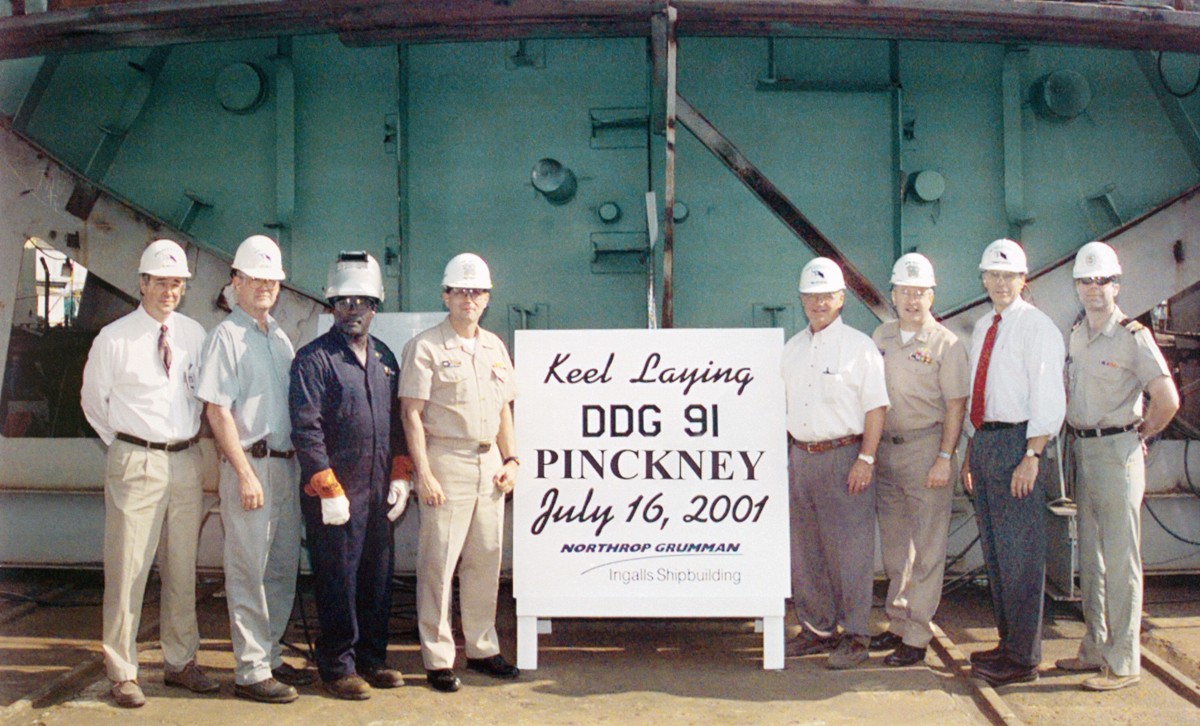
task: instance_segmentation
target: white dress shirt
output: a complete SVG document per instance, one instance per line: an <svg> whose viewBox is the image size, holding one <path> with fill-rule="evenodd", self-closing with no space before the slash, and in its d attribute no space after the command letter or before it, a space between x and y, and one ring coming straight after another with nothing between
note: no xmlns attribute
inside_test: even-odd
<svg viewBox="0 0 1200 726"><path fill-rule="evenodd" d="M808 442L822 441L863 433L866 412L889 404L883 358L869 336L844 324L840 315L829 326L814 334L810 327L792 337L784 347L781 369L785 384L787 411L786 423L789 432L796 440Z"/></svg>
<svg viewBox="0 0 1200 726"><path fill-rule="evenodd" d="M1002 312L988 371L985 394L984 421L1017 423L1027 420L1026 438L1057 435L1065 415L1066 405L1063 375L1065 356L1063 335L1048 316L1021 298L1017 299ZM993 320L994 310L979 319L974 328L971 349L971 380L973 386L986 332ZM975 434L968 417L965 425L970 435Z"/></svg>
<svg viewBox="0 0 1200 726"><path fill-rule="evenodd" d="M156 444L191 439L199 431L201 404L194 396L197 368L205 335L203 327L192 319L174 312L165 320L172 357L170 376L165 371L157 346L161 325L139 304L137 309L104 327L93 342L83 374L81 404L88 421L106 444L111 444L118 431Z"/></svg>

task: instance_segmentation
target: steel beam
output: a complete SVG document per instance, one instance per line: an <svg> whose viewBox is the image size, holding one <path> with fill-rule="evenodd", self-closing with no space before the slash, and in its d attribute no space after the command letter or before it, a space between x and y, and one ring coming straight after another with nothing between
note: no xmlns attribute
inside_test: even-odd
<svg viewBox="0 0 1200 726"><path fill-rule="evenodd" d="M816 254L835 260L842 269L848 287L878 319L883 320L894 317L883 295L840 251L730 140L725 137L687 101L681 96L676 96L676 109L678 120L686 128L712 153L722 161L755 196Z"/></svg>
<svg viewBox="0 0 1200 726"><path fill-rule="evenodd" d="M539 37L648 36L650 17L664 9L666 0L431 0L400 2L393 0L172 0L108 3L0 18L0 58L304 33L336 33L350 45L391 44L408 42L492 40ZM825 35L995 43L1036 43L1128 49L1200 52L1200 13L1155 6L1012 0L677 0L680 35L749 36Z"/></svg>

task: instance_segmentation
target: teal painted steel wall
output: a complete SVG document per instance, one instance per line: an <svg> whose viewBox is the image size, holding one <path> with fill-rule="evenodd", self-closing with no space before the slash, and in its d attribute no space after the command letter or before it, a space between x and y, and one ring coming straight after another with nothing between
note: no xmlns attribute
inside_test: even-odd
<svg viewBox="0 0 1200 726"><path fill-rule="evenodd" d="M401 245L403 274L389 279L389 309L438 310L441 267L457 251L474 250L490 261L497 286L486 325L507 337L516 320L508 308L544 306L535 324L561 328L636 327L646 324L644 275L596 273L589 238L595 232L644 230L643 198L649 179L662 198L663 142L622 149L592 149L589 109L647 106L650 90L644 39L544 40L529 43L535 67L518 67L509 60L516 43L434 44L398 48L345 48L333 36L303 36L291 41L295 84L295 206L289 260L292 280L319 293L326 263L338 249L367 248L383 260L385 244ZM888 40L777 39L776 76L847 84L844 92L759 92L754 83L767 74L767 42L756 38L683 38L679 50L679 91L750 158L875 284L886 290L895 239L891 101L888 93L853 88L889 79ZM1024 202L1034 220L1021 231L1034 266L1057 259L1115 224L1102 205L1087 198L1106 187L1126 220L1199 181L1197 170L1132 53L1033 46L1019 57L1022 92L1051 69L1074 70L1089 80L1093 98L1087 113L1071 121L1041 120L1026 100L1021 109ZM214 204L190 229L204 243L227 252L276 216L276 96L250 115L233 115L219 108L211 86L218 71L229 63L249 60L270 73L275 39L176 46L103 183L167 221L182 217L185 188ZM932 169L946 177L947 190L938 204L904 203L901 247L927 253L939 268L938 310L980 294L976 265L981 248L1006 232L1002 75L1005 47L904 41L898 44L904 115L913 132L901 145L904 171ZM794 290L799 269L812 254L685 130L679 129L676 195L692 212L676 229L675 288L678 326L745 326L761 322L754 305L793 305L780 316L789 333L803 325ZM97 127L116 115L145 49L64 56L27 131L68 163L83 169L101 137ZM530 187L530 169L542 157L557 158L576 172L580 188L573 202L554 207ZM29 61L0 63L0 109L12 115L33 78ZM604 201L618 202L625 214L616 225L602 225L594 210ZM875 324L862 305L850 304L846 318L866 331ZM386 142L388 115L401 116L396 152ZM1173 68L1184 81L1193 58L1173 58ZM1200 99L1181 104L1195 119Z"/></svg>

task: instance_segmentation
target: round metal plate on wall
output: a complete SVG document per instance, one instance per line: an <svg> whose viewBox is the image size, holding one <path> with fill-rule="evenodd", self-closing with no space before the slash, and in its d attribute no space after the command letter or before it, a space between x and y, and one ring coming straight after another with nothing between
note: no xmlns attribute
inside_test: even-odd
<svg viewBox="0 0 1200 726"><path fill-rule="evenodd" d="M214 82L214 88L217 99L225 110L237 114L245 114L253 112L266 100L268 84L265 74L256 66L247 62L240 62L227 65L218 74Z"/></svg>

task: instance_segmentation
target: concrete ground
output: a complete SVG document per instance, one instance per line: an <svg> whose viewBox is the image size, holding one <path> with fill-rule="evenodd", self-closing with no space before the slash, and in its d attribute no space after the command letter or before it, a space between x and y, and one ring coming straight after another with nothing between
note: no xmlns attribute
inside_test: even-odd
<svg viewBox="0 0 1200 726"><path fill-rule="evenodd" d="M203 583L199 610L203 642L199 660L223 685L220 695L200 696L162 686L161 653L153 637L144 638L141 681L150 703L138 710L115 708L98 660L100 578L94 572L0 572L0 724L222 724L269 720L273 724L499 723L576 724L606 723L977 724L989 722L971 683L930 651L929 667L887 668L878 653L857 670L835 672L825 669L823 655L789 660L785 671L761 670L760 639L750 622L727 620L559 620L540 641L539 668L510 683L497 681L459 669L465 687L457 694L438 694L425 685L412 617L411 582L399 582L392 624L392 662L406 673L406 688L376 692L369 701L352 703L329 698L317 687L302 687L300 701L286 705L262 705L233 698L227 617L219 579ZM1000 689L1000 694L1022 721L1057 725L1121 723L1200 723L1200 711L1148 675L1139 687L1106 695L1078 691L1083 676L1053 671L1053 659L1071 654L1083 627L1073 606L1048 605L1043 677L1036 683ZM1146 608L1160 628L1147 636L1148 644L1200 677L1200 586L1191 577L1151 583ZM995 644L985 591L972 584L948 596L938 621L965 653ZM506 656L515 653L512 600L502 593L501 635ZM302 666L305 636L297 618L288 636L299 648L288 660ZM158 610L152 587L143 619L153 621ZM23 599L43 601L39 608L21 604Z"/></svg>

